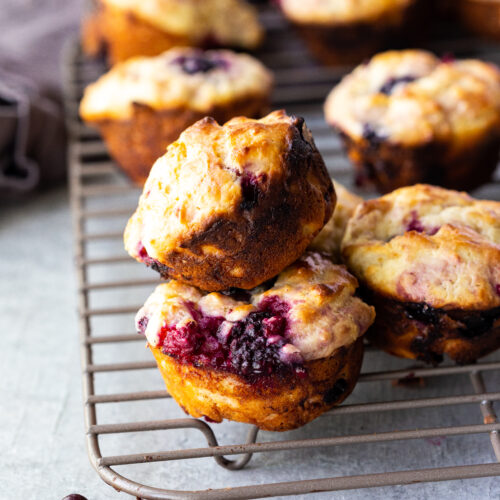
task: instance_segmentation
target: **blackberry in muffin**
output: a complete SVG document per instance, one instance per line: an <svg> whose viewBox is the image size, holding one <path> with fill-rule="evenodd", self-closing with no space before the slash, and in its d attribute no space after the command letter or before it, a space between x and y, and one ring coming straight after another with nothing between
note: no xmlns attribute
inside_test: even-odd
<svg viewBox="0 0 500 500"><path fill-rule="evenodd" d="M381 1L365 0L280 0L279 4L285 16L299 31L313 54L322 62L329 65L358 63L380 50L400 42L404 39L415 38L415 27L422 35L422 0L385 0Z"/></svg>
<svg viewBox="0 0 500 500"><path fill-rule="evenodd" d="M342 251L349 270L359 279L365 300L376 307L377 317L369 333L369 340L384 350L401 357L418 359L431 363L439 363L445 354L458 363L470 363L500 347L500 202L476 200L464 193L426 185L417 185L399 189L378 199L367 201L360 205L349 222L342 244Z"/></svg>
<svg viewBox="0 0 500 500"><path fill-rule="evenodd" d="M93 56L104 50L111 65L135 56L154 56L174 47L185 46L206 48L227 47L251 50L259 45L263 37L263 31L254 8L242 0L97 0L97 7L84 23L82 31L82 45L88 55Z"/></svg>
<svg viewBox="0 0 500 500"><path fill-rule="evenodd" d="M341 184L332 180L334 186L336 197L336 202L334 212L330 219L324 227L309 246L308 249L319 252L328 257L334 262L341 262L341 242L343 238L348 221L353 214L357 206L363 202L363 199L348 190Z"/></svg>
<svg viewBox="0 0 500 500"><path fill-rule="evenodd" d="M442 60L427 52L419 50L405 50L379 54L344 78L332 91L326 100L325 111L327 121L340 132L349 156L356 169L359 182L373 183L382 193L419 182L435 184L452 189L470 190L490 180L497 164L500 147L500 72L496 66L476 60Z"/></svg>
<svg viewBox="0 0 500 500"><path fill-rule="evenodd" d="M272 87L272 75L262 64L250 55L240 54L225 50L204 51L193 48L175 48L159 56L135 58L116 65L96 82L86 89L80 108L80 114L85 121L99 128L113 157L131 178L142 186L154 161L164 154L167 146L176 140L184 129L206 116L210 116L223 123L235 116L260 117L268 111L270 94Z"/></svg>
<svg viewBox="0 0 500 500"><path fill-rule="evenodd" d="M206 293L175 280L159 285L136 316L137 331L145 335L170 393L186 412L195 417L203 417L219 423L223 418L254 424L265 430L282 431L301 426L345 399L353 389L359 374L363 353L362 335L373 321L375 311L354 295L358 282L341 266L335 265L318 253L308 252L279 274L274 282L250 291L238 290Z"/></svg>
<svg viewBox="0 0 500 500"><path fill-rule="evenodd" d="M251 289L274 276L300 256L330 218L335 204L335 192L322 158L303 119L289 116L283 111L276 111L261 119L235 118L221 126L211 118L202 119L182 133L179 139L168 147L166 154L155 163L146 182L136 211L129 221L125 233L125 246L131 256L159 271L163 278L173 278L209 291L224 290L233 287Z"/></svg>

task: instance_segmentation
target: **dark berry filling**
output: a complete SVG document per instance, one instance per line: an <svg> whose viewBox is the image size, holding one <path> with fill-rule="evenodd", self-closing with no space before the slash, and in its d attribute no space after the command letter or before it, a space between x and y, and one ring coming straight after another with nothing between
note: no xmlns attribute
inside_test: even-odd
<svg viewBox="0 0 500 500"><path fill-rule="evenodd" d="M167 278L171 274L169 274L172 269L168 266L149 256L145 248L142 244L138 244L138 256L141 262L142 262L160 274L162 277Z"/></svg>
<svg viewBox="0 0 500 500"><path fill-rule="evenodd" d="M439 231L440 227L425 228L424 226L418 217L416 211L412 211L410 215L411 215L410 221L408 223L406 227L406 231L415 231L421 233L425 233L431 236L435 234Z"/></svg>
<svg viewBox="0 0 500 500"><path fill-rule="evenodd" d="M405 313L409 318L425 324L438 325L448 316L452 320L460 324L458 328L459 333L465 337L470 338L477 337L487 332L492 329L495 322L500 316L500 307L495 308L483 311L448 311L441 309L434 308L424 303L405 303L404 306Z"/></svg>
<svg viewBox="0 0 500 500"><path fill-rule="evenodd" d="M500 296L500 284L497 284L495 288L498 295Z"/></svg>
<svg viewBox="0 0 500 500"><path fill-rule="evenodd" d="M206 73L216 69L226 69L228 66L228 62L220 57L214 57L200 52L198 55L180 56L174 59L171 63L180 66L185 73L191 75L199 73Z"/></svg>
<svg viewBox="0 0 500 500"><path fill-rule="evenodd" d="M363 130L362 135L365 140L368 141L371 146L376 147L385 140L385 137L378 134L373 125L366 122L363 126Z"/></svg>
<svg viewBox="0 0 500 500"><path fill-rule="evenodd" d="M400 84L409 83L415 81L417 77L410 75L400 77L395 77L391 78L385 82L383 86L379 90L379 92L386 95L391 95L395 87Z"/></svg>
<svg viewBox="0 0 500 500"><path fill-rule="evenodd" d="M330 404L336 402L344 393L347 390L348 386L346 379L340 378L335 383L332 388L325 392L323 399L326 404Z"/></svg>
<svg viewBox="0 0 500 500"><path fill-rule="evenodd" d="M250 291L234 287L233 287L226 290L219 292L237 301L246 302L250 302L251 298L251 294Z"/></svg>
<svg viewBox="0 0 500 500"><path fill-rule="evenodd" d="M274 376L283 377L294 374L304 377L303 359L298 353L285 354L282 349L284 345L289 343L286 338L288 327L287 313L290 306L275 297L270 297L262 303L258 310L251 313L240 321L229 323L223 317L207 316L193 303L185 302L194 320L181 327L164 326L160 333L160 344L163 353L173 357L183 363L192 364L198 367L206 367L237 374L252 383Z"/></svg>
<svg viewBox="0 0 500 500"><path fill-rule="evenodd" d="M137 323L137 330L139 334L145 335L146 329L149 321L149 317L148 316L144 316L138 320Z"/></svg>
<svg viewBox="0 0 500 500"><path fill-rule="evenodd" d="M265 182L267 178L266 174L262 174L258 176L250 173L244 173L241 178L241 184L242 196L243 200L240 205L242 210L248 210L252 209L257 205L262 191L259 185L260 182Z"/></svg>

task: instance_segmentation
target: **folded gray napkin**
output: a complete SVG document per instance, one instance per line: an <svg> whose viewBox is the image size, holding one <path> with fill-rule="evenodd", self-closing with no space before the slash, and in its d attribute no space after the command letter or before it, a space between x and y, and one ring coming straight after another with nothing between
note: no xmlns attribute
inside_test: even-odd
<svg viewBox="0 0 500 500"><path fill-rule="evenodd" d="M64 43L68 36L77 36L83 0L3 0L0 12L0 198L15 193L28 192L40 186L52 185L64 179L65 169L65 145L66 137L61 102L61 56Z"/></svg>

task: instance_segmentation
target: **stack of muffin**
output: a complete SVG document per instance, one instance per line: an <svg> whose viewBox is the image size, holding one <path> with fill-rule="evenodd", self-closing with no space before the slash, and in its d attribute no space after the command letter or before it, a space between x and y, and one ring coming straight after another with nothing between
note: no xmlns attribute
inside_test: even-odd
<svg viewBox="0 0 500 500"><path fill-rule="evenodd" d="M109 62L118 62L132 55L142 55L117 64L86 91L81 106L82 118L100 129L113 157L133 180L144 187L140 202L125 231L125 247L131 256L160 273L166 283L159 285L136 316L137 330L146 337L170 393L189 414L217 422L225 418L254 424L265 430L288 430L304 424L341 402L352 392L361 368L364 332L373 344L397 356L438 364L445 354L460 364L474 361L500 347L500 202L475 200L464 193L417 183L428 182L455 189L470 189L490 180L500 152L500 73L496 67L479 61L441 60L424 51L384 52L357 68L332 91L325 104L326 120L340 133L359 180L389 194L366 202L331 181L305 121L279 110L267 115L273 75L253 57L224 50L201 50L209 43L253 48L263 36L252 9L238 0L162 0L169 17L137 0L100 0L100 8L86 26L87 48L107 46ZM286 0L280 6L317 48L326 44L328 58L337 59L324 18L342 14L358 29L374 22L382 30L412 20L420 1L361 2L363 9L342 11L335 0L318 2L304 10L300 2ZM224 7L231 19L217 17Z"/></svg>
<svg viewBox="0 0 500 500"><path fill-rule="evenodd" d="M303 120L277 111L260 120L236 118L221 126L212 119L205 118L184 131L152 168L138 206L125 231L125 247L132 256L171 280L157 288L136 317L138 330L146 336L170 393L189 414L215 421L226 418L255 424L266 430L286 430L302 425L342 401L352 390L359 374L363 350L362 336L374 319L374 310L355 296L357 281L344 267L334 264L328 256L316 251L322 240L315 242L316 250L306 250L331 217L336 201L335 192L322 159Z"/></svg>

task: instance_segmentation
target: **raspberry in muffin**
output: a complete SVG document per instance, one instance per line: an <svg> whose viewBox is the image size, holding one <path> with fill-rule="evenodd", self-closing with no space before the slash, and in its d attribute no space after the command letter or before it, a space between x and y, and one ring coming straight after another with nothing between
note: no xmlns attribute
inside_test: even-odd
<svg viewBox="0 0 500 500"><path fill-rule="evenodd" d="M155 357L169 392L188 414L218 422L225 418L254 424L265 430L282 431L301 426L345 399L352 390L358 378L363 354L362 335L373 321L375 311L354 295L357 285L356 279L341 266L335 265L318 253L308 252L279 275L274 282L250 291L232 289L222 293L206 293L175 280L159 285L136 316L137 329L147 337L148 344Z"/></svg>
<svg viewBox="0 0 500 500"><path fill-rule="evenodd" d="M343 238L348 221L353 214L357 206L364 200L348 190L341 184L332 180L334 186L336 197L336 202L334 212L331 218L309 246L308 248L329 257L333 262L341 262L341 242Z"/></svg>
<svg viewBox="0 0 500 500"><path fill-rule="evenodd" d="M448 188L469 190L489 181L496 167L500 148L500 72L496 66L476 60L442 60L427 52L419 50L405 50L379 54L344 78L328 97L325 106L326 119L342 136L349 156L357 171L360 182L373 182L382 193L402 186L423 182L440 185Z"/></svg>
<svg viewBox="0 0 500 500"><path fill-rule="evenodd" d="M109 64L114 64L135 56L154 56L174 47L185 46L206 48L219 47L227 47L251 50L259 45L263 37L263 32L255 8L241 0L98 0L96 10L85 22L82 31L82 46L90 56L94 56L100 50L106 52Z"/></svg>
<svg viewBox="0 0 500 500"><path fill-rule="evenodd" d="M421 22L422 0L321 0L280 0L281 9L289 21L296 27L312 51L323 63L331 65L357 63L382 49L392 46L403 39L413 38L414 28L419 25L420 35L423 31Z"/></svg>
<svg viewBox="0 0 500 500"><path fill-rule="evenodd" d="M341 248L349 270L359 279L366 301L376 307L377 317L368 337L372 342L388 352L402 357L419 359L431 363L440 363L444 354L459 363L470 363L500 347L500 202L475 200L466 194L427 185L418 185L399 189L383 197L365 202L359 206L348 224Z"/></svg>
<svg viewBox="0 0 500 500"><path fill-rule="evenodd" d="M225 50L204 51L193 48L175 48L159 56L135 58L116 65L96 82L86 89L80 108L80 114L85 121L99 128L113 157L131 178L142 186L154 161L164 154L167 146L176 140L184 129L207 115L222 123L236 116L260 117L268 111L273 79L271 73L257 60L250 55L240 54Z"/></svg>
<svg viewBox="0 0 500 500"><path fill-rule="evenodd" d="M250 289L271 278L299 257L329 219L335 204L335 192L322 158L303 119L289 116L283 111L276 111L261 119L235 118L221 126L211 118L202 119L182 133L180 137L154 165L145 184L138 208L128 223L125 233L125 246L130 255L159 271L163 278L171 277L205 290L216 291L234 287Z"/></svg>

